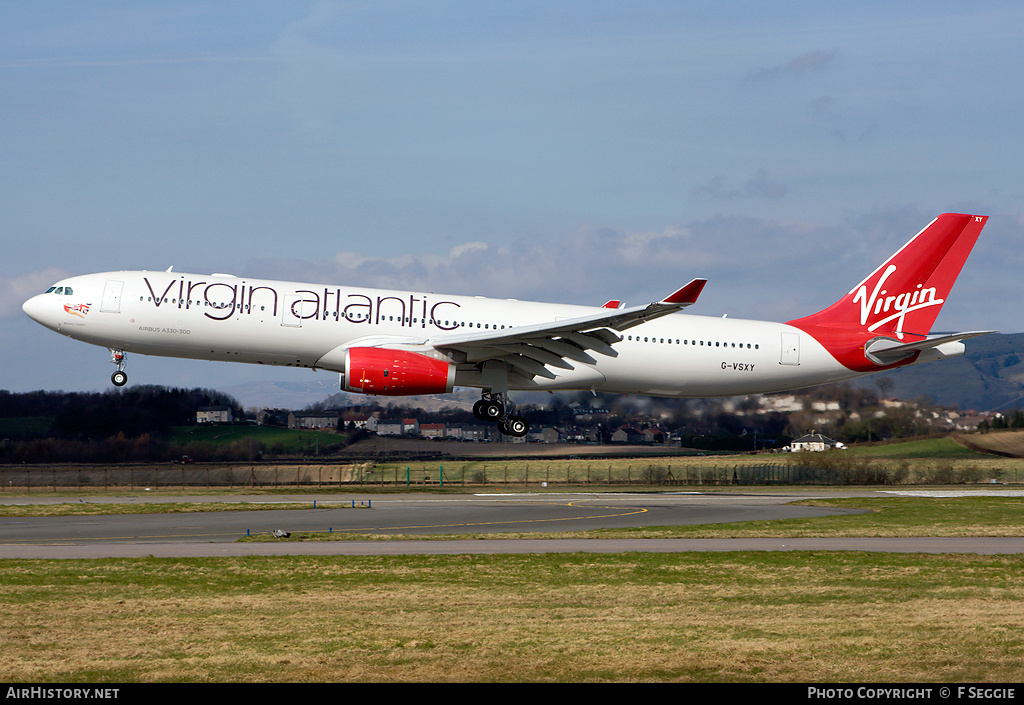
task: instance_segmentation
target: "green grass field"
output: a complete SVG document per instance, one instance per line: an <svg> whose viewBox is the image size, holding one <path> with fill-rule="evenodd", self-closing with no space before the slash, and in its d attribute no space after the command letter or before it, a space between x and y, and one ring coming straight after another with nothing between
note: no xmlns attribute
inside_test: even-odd
<svg viewBox="0 0 1024 705"><path fill-rule="evenodd" d="M173 427L169 435L170 444L182 446L192 443L212 443L216 444L247 443L262 444L269 448L278 446L287 454L297 454L311 452L319 446L323 448L344 442L345 436L332 432L249 425L197 425Z"/></svg>
<svg viewBox="0 0 1024 705"><path fill-rule="evenodd" d="M762 553L274 558L3 561L0 679L5 682L666 682L1020 682L1024 676L1024 576L1018 557L814 553Z"/></svg>

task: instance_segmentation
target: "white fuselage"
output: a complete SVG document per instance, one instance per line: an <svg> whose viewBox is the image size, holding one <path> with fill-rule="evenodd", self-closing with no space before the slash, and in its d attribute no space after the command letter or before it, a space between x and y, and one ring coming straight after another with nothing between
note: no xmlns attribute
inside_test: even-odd
<svg viewBox="0 0 1024 705"><path fill-rule="evenodd" d="M108 348L150 355L344 371L339 352L350 346L383 345L432 350L430 341L454 333L484 333L593 314L600 308L428 293L261 280L231 276L165 272L123 271L72 277L59 282L51 292L32 297L23 309L38 322L69 337ZM595 355L595 364L574 363L574 369L552 369L556 378L512 378L511 389L575 389L663 396L708 397L779 391L851 378L863 374L844 367L809 334L787 324L689 315L676 313L629 328L614 346L617 356ZM458 360L456 386L484 387L474 366Z"/></svg>

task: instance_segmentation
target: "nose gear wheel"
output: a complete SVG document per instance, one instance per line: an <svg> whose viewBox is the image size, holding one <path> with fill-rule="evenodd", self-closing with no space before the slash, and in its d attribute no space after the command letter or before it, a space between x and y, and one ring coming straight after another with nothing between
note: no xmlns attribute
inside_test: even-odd
<svg viewBox="0 0 1024 705"><path fill-rule="evenodd" d="M111 376L111 381L115 386L120 387L124 386L128 380L127 374L124 370L126 362L126 353L122 350L111 349L111 362L116 365L116 370Z"/></svg>

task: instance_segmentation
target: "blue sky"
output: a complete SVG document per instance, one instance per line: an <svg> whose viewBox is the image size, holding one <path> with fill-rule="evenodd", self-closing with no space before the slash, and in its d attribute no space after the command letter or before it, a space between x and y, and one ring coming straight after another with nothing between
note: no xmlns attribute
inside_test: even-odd
<svg viewBox="0 0 1024 705"><path fill-rule="evenodd" d="M27 320L19 303L63 275L122 269L195 271L596 304L615 297L634 305L657 298L698 275L711 279L694 314L788 320L831 304L941 211L986 213L991 219L937 324L940 329L1021 331L1024 141L1024 6L1013 2L868 2L840 5L804 2L299 2L42 2L3 2L0 12L0 389L107 389L107 351L64 339ZM308 380L313 372L131 357L132 383L222 387L253 379Z"/></svg>

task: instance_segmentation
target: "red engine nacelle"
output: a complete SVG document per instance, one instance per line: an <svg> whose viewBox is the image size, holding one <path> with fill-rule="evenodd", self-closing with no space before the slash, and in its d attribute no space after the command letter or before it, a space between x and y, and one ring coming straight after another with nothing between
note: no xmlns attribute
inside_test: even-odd
<svg viewBox="0 0 1024 705"><path fill-rule="evenodd" d="M368 394L393 396L446 393L453 391L455 376L455 365L451 362L408 351L380 348L357 347L346 350L345 373L342 388L347 391Z"/></svg>

